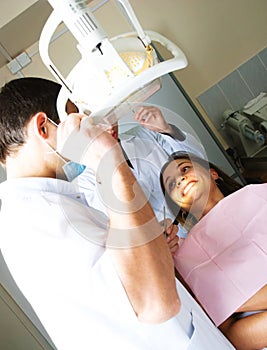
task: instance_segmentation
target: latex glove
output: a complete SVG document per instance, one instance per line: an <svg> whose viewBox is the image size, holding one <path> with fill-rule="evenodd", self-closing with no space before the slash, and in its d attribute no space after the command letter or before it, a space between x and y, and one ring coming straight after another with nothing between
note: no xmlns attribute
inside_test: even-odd
<svg viewBox="0 0 267 350"><path fill-rule="evenodd" d="M152 106L143 106L135 112L133 116L133 118L143 126L153 131L171 134L172 130L171 126L167 123L159 108Z"/></svg>
<svg viewBox="0 0 267 350"><path fill-rule="evenodd" d="M91 167L96 173L100 164L107 167L111 165L110 171L123 161L125 161L120 147L117 141L107 132L97 125L93 125L90 117L78 113L74 113L69 115L67 119L58 125L57 134L57 151L65 158Z"/></svg>

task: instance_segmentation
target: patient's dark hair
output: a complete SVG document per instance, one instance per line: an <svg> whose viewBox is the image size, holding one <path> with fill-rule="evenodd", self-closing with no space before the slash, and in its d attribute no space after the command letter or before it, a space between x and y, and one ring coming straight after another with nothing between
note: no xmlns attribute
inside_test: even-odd
<svg viewBox="0 0 267 350"><path fill-rule="evenodd" d="M59 121L56 105L57 98L61 85L50 80L34 77L27 77L12 80L3 86L0 93L0 162L5 165L6 157L17 151L17 148L21 146L25 143L26 131L26 127L32 116L39 112L44 112L48 117L56 122Z"/></svg>
<svg viewBox="0 0 267 350"><path fill-rule="evenodd" d="M169 208L175 217L175 221L183 226L188 230L197 222L196 218L190 213L185 213L171 198L165 188L163 181L163 174L168 165L173 161L180 159L187 159L193 162L196 162L206 169L212 168L218 173L219 177L216 181L217 185L224 196L227 196L243 187L242 185L228 175L218 167L212 163L208 162L208 161L193 154L181 151L179 151L170 155L167 161L163 166L161 170L160 178L161 188L165 197L166 202Z"/></svg>

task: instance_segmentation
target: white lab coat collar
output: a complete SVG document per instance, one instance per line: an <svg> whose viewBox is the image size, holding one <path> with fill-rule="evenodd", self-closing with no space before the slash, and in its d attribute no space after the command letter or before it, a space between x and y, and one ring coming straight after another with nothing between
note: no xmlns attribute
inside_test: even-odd
<svg viewBox="0 0 267 350"><path fill-rule="evenodd" d="M88 205L87 204L83 193L79 192L78 187L76 187L76 182L70 182L63 180L53 178L37 177L27 177L23 178L19 178L11 179L7 180L0 184L0 198L7 200L11 197L25 196L25 190L29 192L47 192L58 193L77 200L84 204Z"/></svg>

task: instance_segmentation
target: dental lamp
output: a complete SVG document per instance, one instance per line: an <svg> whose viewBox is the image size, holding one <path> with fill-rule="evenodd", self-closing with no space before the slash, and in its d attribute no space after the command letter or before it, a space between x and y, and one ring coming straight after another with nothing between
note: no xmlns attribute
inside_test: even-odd
<svg viewBox="0 0 267 350"><path fill-rule="evenodd" d="M128 0L116 0L123 14L130 23L134 30L133 32L121 34L113 38L109 38L87 5L91 0L48 0L53 10L44 27L40 37L39 46L40 55L44 63L62 86L59 96L58 103L59 113L64 120L66 102L69 98L78 108L80 112L91 116L95 123L105 123L112 124L131 111L133 103L140 104L161 88L161 77L170 72L181 69L187 66L187 60L184 54L175 44L156 32L143 30ZM78 42L77 48L82 58L72 69L66 79L49 57L49 44L56 29L62 21ZM165 61L159 62L156 52L151 43L153 41L158 42L172 54L172 58ZM107 1L102 2L102 7Z"/></svg>

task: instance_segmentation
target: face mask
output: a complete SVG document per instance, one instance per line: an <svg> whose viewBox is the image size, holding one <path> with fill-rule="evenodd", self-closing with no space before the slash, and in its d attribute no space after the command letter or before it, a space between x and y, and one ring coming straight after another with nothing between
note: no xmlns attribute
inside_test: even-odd
<svg viewBox="0 0 267 350"><path fill-rule="evenodd" d="M65 163L62 168L68 181L70 182L74 180L77 177L85 170L86 166L82 164L74 162L75 161L66 161L52 146L47 143L46 143L51 150L52 151L48 153L54 153Z"/></svg>
<svg viewBox="0 0 267 350"><path fill-rule="evenodd" d="M74 162L75 161L67 161L59 154L57 150L56 150L50 145L46 142L46 143L51 150L51 153L54 153L65 163L63 167L62 168L68 181L70 182L74 180L77 177L85 170L86 166L82 164ZM58 125L48 118L50 122L51 122L56 126Z"/></svg>
<svg viewBox="0 0 267 350"><path fill-rule="evenodd" d="M68 181L70 182L74 180L77 177L85 170L86 166L83 165L72 161L70 161L66 163L62 168L65 174Z"/></svg>

